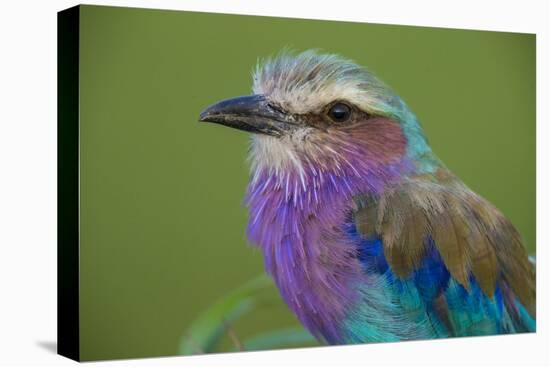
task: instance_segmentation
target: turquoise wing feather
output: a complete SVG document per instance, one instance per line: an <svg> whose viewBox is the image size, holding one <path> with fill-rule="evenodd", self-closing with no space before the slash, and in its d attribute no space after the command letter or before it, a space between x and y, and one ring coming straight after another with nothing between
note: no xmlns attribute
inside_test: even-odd
<svg viewBox="0 0 550 367"><path fill-rule="evenodd" d="M492 206L459 182L454 181L443 184L421 178L401 185L377 198L365 197L357 199L359 209L351 214L346 231L357 248L357 255L368 281L356 286L363 296L350 313L345 323L349 342L382 341L501 334L535 331L535 268L529 261L518 234L510 223Z"/></svg>

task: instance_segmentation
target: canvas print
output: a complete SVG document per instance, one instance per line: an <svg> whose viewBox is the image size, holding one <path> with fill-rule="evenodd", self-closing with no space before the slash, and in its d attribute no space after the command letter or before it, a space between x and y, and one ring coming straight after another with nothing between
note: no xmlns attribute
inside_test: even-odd
<svg viewBox="0 0 550 367"><path fill-rule="evenodd" d="M59 331L59 353L80 360L90 360L196 354L509 334L536 332L535 225L535 35L478 31L92 6L78 6L59 15Z"/></svg>

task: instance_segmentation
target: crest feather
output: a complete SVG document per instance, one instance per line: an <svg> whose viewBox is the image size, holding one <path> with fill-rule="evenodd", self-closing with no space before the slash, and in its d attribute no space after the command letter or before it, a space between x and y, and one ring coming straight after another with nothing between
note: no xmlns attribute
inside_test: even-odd
<svg viewBox="0 0 550 367"><path fill-rule="evenodd" d="M308 50L300 53L284 50L274 57L259 61L253 74L253 93L266 95L270 100L289 112L299 114L318 112L328 104L336 100L346 100L356 105L366 112L391 117L398 117L408 111L401 99L386 85L371 72L350 60L334 54L321 53L316 50Z"/></svg>

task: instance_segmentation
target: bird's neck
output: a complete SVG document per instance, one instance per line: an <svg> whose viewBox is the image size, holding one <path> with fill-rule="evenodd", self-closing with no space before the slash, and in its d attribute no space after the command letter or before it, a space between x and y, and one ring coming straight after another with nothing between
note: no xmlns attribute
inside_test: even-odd
<svg viewBox="0 0 550 367"><path fill-rule="evenodd" d="M355 249L346 236L344 228L355 205L353 197L360 193L380 193L388 185L397 181L414 167L409 160L403 159L384 165L370 166L350 155L346 157L346 162L331 170L321 169L312 163L303 162L289 169L257 169L249 186L247 201L250 212L248 231L249 239L262 249L267 270L273 277L284 299L305 326L314 334L321 335L328 341L337 342L340 338L339 326L347 308L356 296L353 288L354 280L361 276L361 267L355 256Z"/></svg>

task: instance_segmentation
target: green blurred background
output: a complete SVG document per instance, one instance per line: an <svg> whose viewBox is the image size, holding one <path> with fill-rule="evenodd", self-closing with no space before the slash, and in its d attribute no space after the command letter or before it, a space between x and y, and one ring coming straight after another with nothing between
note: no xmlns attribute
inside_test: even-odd
<svg viewBox="0 0 550 367"><path fill-rule="evenodd" d="M248 178L246 158L249 137L243 132L196 122L202 108L220 99L250 93L251 71L258 58L272 55L287 45L297 50L316 48L343 55L367 66L394 88L416 112L434 149L447 165L475 190L498 206L521 231L531 252L535 251L535 35L261 17L108 7L81 6L80 84L81 162L80 281L81 355L83 360L159 356L177 354L179 341L193 319L220 297L263 271L261 253L248 245L245 235L247 214L242 202ZM278 296L275 300L233 326L240 337L282 326L298 325Z"/></svg>

